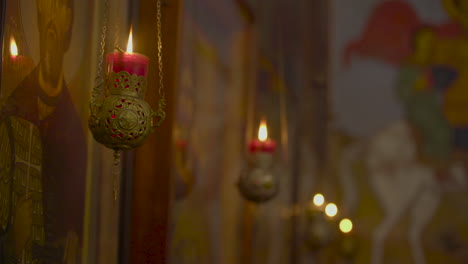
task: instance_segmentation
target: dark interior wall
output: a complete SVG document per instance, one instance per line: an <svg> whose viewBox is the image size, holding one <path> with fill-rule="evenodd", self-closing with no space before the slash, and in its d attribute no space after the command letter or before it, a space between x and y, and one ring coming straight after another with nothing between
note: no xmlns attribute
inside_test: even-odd
<svg viewBox="0 0 468 264"><path fill-rule="evenodd" d="M131 207L130 252L130 263L169 263L168 244L170 210L172 205L171 162L172 144L173 104L176 91L176 71L178 47L179 14L182 2L178 0L164 1L162 9L162 23L164 75L164 84L167 103L166 114L166 120L160 128L156 129L156 133L152 134L144 145L136 150L134 154ZM147 0L141 0L139 5L138 28L141 39L141 52L148 55L153 63L148 76L148 87L152 87L148 92L146 98L153 109L157 109L157 97L158 80L156 38L156 8L155 1Z"/></svg>

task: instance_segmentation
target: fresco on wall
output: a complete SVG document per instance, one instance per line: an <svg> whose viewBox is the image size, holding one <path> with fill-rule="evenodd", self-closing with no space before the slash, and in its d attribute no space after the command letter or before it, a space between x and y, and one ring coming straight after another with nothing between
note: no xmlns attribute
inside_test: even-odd
<svg viewBox="0 0 468 264"><path fill-rule="evenodd" d="M82 89L89 79L83 73L88 60L83 55L89 51L89 38L83 37L90 34L90 20L84 15L92 9L89 1L57 0L22 0L20 1L6 1L6 21L3 45L4 46L0 114L0 262L5 264L16 263L80 263L83 242L84 200L87 161L86 152L85 120L88 89Z"/></svg>
<svg viewBox="0 0 468 264"><path fill-rule="evenodd" d="M466 53L468 18L468 1L436 0L398 0L380 1L364 0L351 3L335 0L335 13L333 53L333 64L334 127L338 138L351 140L351 143L341 145L342 151L339 157L343 192L342 201L346 211L357 220L357 231L363 243L358 258L358 263L415 263L419 264L447 262L454 263L466 263L468 259L468 215L464 209L468 204L468 102L466 65L468 60Z"/></svg>

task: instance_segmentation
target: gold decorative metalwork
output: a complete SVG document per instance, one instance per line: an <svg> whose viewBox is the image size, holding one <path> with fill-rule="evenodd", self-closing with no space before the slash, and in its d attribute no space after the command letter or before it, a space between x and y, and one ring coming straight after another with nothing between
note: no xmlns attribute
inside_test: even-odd
<svg viewBox="0 0 468 264"><path fill-rule="evenodd" d="M89 122L89 126L96 140L109 148L116 150L128 150L142 145L145 140L152 130L152 112L151 108L147 102L143 100L146 87L146 78L135 75L130 75L128 72L122 71L118 73L109 73L107 80L107 86L109 95L103 99L96 102Z"/></svg>
<svg viewBox="0 0 468 264"><path fill-rule="evenodd" d="M123 71L117 73L113 72L108 73L105 78L100 77L102 73L103 56L105 47L107 24L108 19L106 10L102 31L101 46L98 69L98 77L96 81L96 85L93 90L90 105L91 114L89 120L89 127L95 139L102 144L109 148L116 150L128 150L141 146L152 131L154 127L159 127L166 117L165 108L166 104L163 87L163 77L161 17L161 5L160 0L157 0L157 43L159 74L159 101L157 111L153 112L150 106L144 99L147 86L147 82L146 77L133 74ZM157 118L153 125L153 117Z"/></svg>
<svg viewBox="0 0 468 264"><path fill-rule="evenodd" d="M39 128L32 123L24 119L14 116L4 119L0 126L0 144L1 148L0 155L0 232L5 232L5 249L6 259L10 259L11 263L36 263L37 260L33 253L33 245L44 246L45 241L44 220L42 174L42 147ZM15 249L13 245L21 246Z"/></svg>
<svg viewBox="0 0 468 264"><path fill-rule="evenodd" d="M146 90L147 85L147 81L145 77L136 75L135 74L131 75L127 72L123 71L118 73L112 72L108 74L108 78L107 80L109 92L111 94L117 94L127 96L140 98L144 98Z"/></svg>
<svg viewBox="0 0 468 264"><path fill-rule="evenodd" d="M162 124L166 117L165 106L166 108L166 102L164 97L160 99L158 103L158 108L156 112L153 112L153 117L158 117L158 118L155 123L154 122L153 128L158 127Z"/></svg>
<svg viewBox="0 0 468 264"><path fill-rule="evenodd" d="M90 103L90 110L89 127L96 141L114 150L114 167L115 171L114 192L114 198L116 201L119 187L120 163L120 151L132 149L142 145L155 126L159 127L164 120L166 115L165 110L166 105L163 82L163 77L161 9L161 0L156 0L157 12L156 16L157 38L157 50L159 77L159 101L157 111L153 112L149 104L144 99L147 86L147 81L145 76L139 76L123 71L117 73L113 72L107 74L103 74L103 60L106 47L106 42L109 2L104 0L104 22L101 31L101 40L97 71L96 84L93 88ZM116 47L118 51L123 52L120 48ZM153 124L153 117L157 118ZM115 42L117 42L118 36L117 34ZM118 24L117 26L116 35L118 31Z"/></svg>

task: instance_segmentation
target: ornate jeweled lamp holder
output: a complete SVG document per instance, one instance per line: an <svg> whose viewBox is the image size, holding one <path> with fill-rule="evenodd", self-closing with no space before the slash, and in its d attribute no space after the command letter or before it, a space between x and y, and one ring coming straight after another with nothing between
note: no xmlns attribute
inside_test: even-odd
<svg viewBox="0 0 468 264"><path fill-rule="evenodd" d="M164 93L162 49L161 0L157 0L157 12L156 21L158 69L159 77L159 99L158 108L155 113L144 99L147 86L147 77L149 58L139 53L133 53L132 30L130 32L126 52L116 46L114 53L107 54L107 71L103 75L103 68L108 22L109 0L104 0L104 21L101 32L101 39L96 84L92 91L92 96L89 104L90 108L90 116L88 122L89 128L95 140L107 147L114 150L114 197L116 201L119 187L120 165L120 151L133 149L142 145L154 128L159 126L165 120L165 97ZM153 122L154 116L158 117L158 121Z"/></svg>
<svg viewBox="0 0 468 264"><path fill-rule="evenodd" d="M273 154L268 152L257 152L251 154L251 159L246 169L242 171L241 175L238 182L238 187L240 192L246 200L257 203L260 203L268 201L275 197L278 192L278 181L273 164Z"/></svg>
<svg viewBox="0 0 468 264"><path fill-rule="evenodd" d="M132 29L130 32L126 52L117 47L115 51L107 55L107 73L103 75L103 60L105 49L108 15L108 0L105 1L104 23L101 34L101 47L98 68L97 84L93 90L90 105L89 127L96 141L115 151L117 157L119 151L133 149L142 145L154 127L158 127L165 118L165 99L163 85L163 75L161 15L161 1L157 0L157 15L156 19L157 33L157 46L159 81L159 102L158 109L155 113L144 99L147 86L147 77L149 58L141 54L133 52ZM160 118L157 122L153 123L153 116Z"/></svg>
<svg viewBox="0 0 468 264"><path fill-rule="evenodd" d="M91 107L92 111L89 121L89 127L96 141L114 150L129 150L141 146L153 129L159 125L164 116L160 111L154 112L149 105L144 99L147 86L146 76L142 75L132 74L127 71L109 72L106 79L106 91L108 91L108 95L95 101ZM153 116L158 116L161 120L155 124L153 124Z"/></svg>

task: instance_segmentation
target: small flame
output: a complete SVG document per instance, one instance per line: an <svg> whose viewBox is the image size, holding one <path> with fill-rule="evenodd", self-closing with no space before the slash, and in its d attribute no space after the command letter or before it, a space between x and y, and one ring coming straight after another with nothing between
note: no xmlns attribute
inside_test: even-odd
<svg viewBox="0 0 468 264"><path fill-rule="evenodd" d="M325 201L324 197L321 193L317 193L313 198L313 201L314 205L318 207L323 205Z"/></svg>
<svg viewBox="0 0 468 264"><path fill-rule="evenodd" d="M329 203L325 208L325 214L329 217L333 217L337 215L338 211L338 210L337 206L333 203Z"/></svg>
<svg viewBox="0 0 468 264"><path fill-rule="evenodd" d="M267 121L263 120L260 123L260 124L258 132L258 139L263 142L267 140L268 136L268 134L266 122Z"/></svg>
<svg viewBox="0 0 468 264"><path fill-rule="evenodd" d="M133 52L132 35L132 28L130 28L130 30L127 46L127 53L131 53Z"/></svg>
<svg viewBox="0 0 468 264"><path fill-rule="evenodd" d="M10 43L10 52L12 56L17 56L18 54L18 49L15 39L12 37L11 36Z"/></svg>
<svg viewBox="0 0 468 264"><path fill-rule="evenodd" d="M341 220L339 224L340 231L343 233L347 233L351 232L353 228L353 224L351 220L347 218L345 218Z"/></svg>

